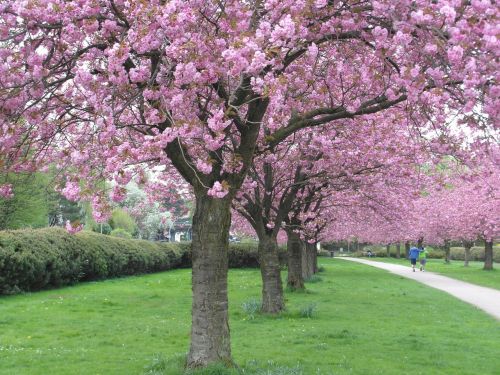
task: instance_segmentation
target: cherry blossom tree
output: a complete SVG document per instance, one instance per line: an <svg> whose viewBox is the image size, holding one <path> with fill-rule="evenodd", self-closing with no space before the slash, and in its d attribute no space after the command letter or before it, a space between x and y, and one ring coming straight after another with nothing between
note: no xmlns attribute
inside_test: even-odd
<svg viewBox="0 0 500 375"><path fill-rule="evenodd" d="M202 366L215 361L231 362L230 340L227 307L227 244L233 198L243 183L255 155L276 146L304 128L315 128L350 119L345 126L352 126L358 118L393 109L401 112L394 128L407 121L424 133L448 126L450 116L458 116L458 126L477 128L491 126L499 111L497 20L499 8L486 0L464 3L456 1L293 1L260 0L250 1L153 0L148 2L116 0L3 0L0 4L0 168L4 171L29 171L54 165L61 173L67 194L91 201L95 220L105 220L110 209L97 181L110 180L117 182L110 197L118 202L125 198L124 186L133 178L142 181L145 168L163 167L172 181L179 175L191 185L197 202L193 220L193 304L191 342L187 366ZM0 194L11 196L10 186L0 186Z"/></svg>

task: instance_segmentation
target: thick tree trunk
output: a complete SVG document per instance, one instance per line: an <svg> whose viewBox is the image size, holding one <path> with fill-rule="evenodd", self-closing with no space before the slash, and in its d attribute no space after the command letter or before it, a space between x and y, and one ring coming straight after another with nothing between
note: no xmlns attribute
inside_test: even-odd
<svg viewBox="0 0 500 375"><path fill-rule="evenodd" d="M445 240L444 243L445 257L445 261L448 265L450 262L450 258L451 260L450 253L450 244L449 240Z"/></svg>
<svg viewBox="0 0 500 375"><path fill-rule="evenodd" d="M410 243L411 242L407 241L405 243L405 258L408 258L409 257Z"/></svg>
<svg viewBox="0 0 500 375"><path fill-rule="evenodd" d="M465 251L464 252L464 267L468 267L469 266L470 256L470 251L473 245L473 242L469 241L465 241L463 242Z"/></svg>
<svg viewBox="0 0 500 375"><path fill-rule="evenodd" d="M485 241L485 258L483 270L493 270L493 241Z"/></svg>
<svg viewBox="0 0 500 375"><path fill-rule="evenodd" d="M401 246L400 242L397 242L396 247L396 258L399 258L397 259L401 258Z"/></svg>
<svg viewBox="0 0 500 375"><path fill-rule="evenodd" d="M272 314L278 313L284 310L285 306L284 302L283 289L280 270L279 254L278 245L275 237L264 235L259 236L259 258L262 280L262 312Z"/></svg>
<svg viewBox="0 0 500 375"><path fill-rule="evenodd" d="M192 312L191 345L187 360L187 367L202 367L214 362L231 363L230 333L228 319L227 274L228 270L228 239L231 220L230 198L215 199L203 193L197 193L195 210L192 229L192 289L193 293Z"/></svg>
<svg viewBox="0 0 500 375"><path fill-rule="evenodd" d="M389 259L390 256L390 244L387 244L386 247L386 254Z"/></svg>
<svg viewBox="0 0 500 375"><path fill-rule="evenodd" d="M305 243L304 254L305 262L303 262L303 277L304 279L308 279L316 272L315 269L315 260L316 248L314 243L312 244L308 242Z"/></svg>
<svg viewBox="0 0 500 375"><path fill-rule="evenodd" d="M294 290L300 289L304 289L304 281L302 271L302 263L303 243L300 238L299 234L296 233L290 230L291 231L287 231L288 238L287 242L288 258L288 271L287 286Z"/></svg>

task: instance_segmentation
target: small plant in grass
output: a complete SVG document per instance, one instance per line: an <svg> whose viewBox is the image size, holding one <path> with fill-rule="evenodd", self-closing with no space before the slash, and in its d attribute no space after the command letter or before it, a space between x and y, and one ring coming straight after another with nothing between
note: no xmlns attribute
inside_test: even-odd
<svg viewBox="0 0 500 375"><path fill-rule="evenodd" d="M283 366L278 364L273 361L269 361L264 365L257 361L253 360L248 362L246 366L241 370L241 374L256 375L305 375L304 371L300 365L297 365L293 367Z"/></svg>
<svg viewBox="0 0 500 375"><path fill-rule="evenodd" d="M301 308L300 312L300 316L304 318L313 318L316 313L317 308L317 304L315 303L311 303Z"/></svg>
<svg viewBox="0 0 500 375"><path fill-rule="evenodd" d="M258 299L252 298L242 303L242 308L248 319L251 320L255 319L256 314L261 310L261 303Z"/></svg>
<svg viewBox="0 0 500 375"><path fill-rule="evenodd" d="M145 367L145 371L144 374L147 375L161 375L166 374L166 371L170 369L172 367L172 363L166 359L166 358L159 354L155 354L154 356L151 364Z"/></svg>
<svg viewBox="0 0 500 375"><path fill-rule="evenodd" d="M321 266L319 268L318 266L317 272L320 273L325 272L325 267Z"/></svg>
<svg viewBox="0 0 500 375"><path fill-rule="evenodd" d="M307 280L306 278L305 282L310 283L317 283L322 281L322 278L320 276L316 275L314 275L310 276Z"/></svg>
<svg viewBox="0 0 500 375"><path fill-rule="evenodd" d="M222 363L216 363L200 369L185 369L186 357L185 355L178 355L168 359L157 353L153 358L152 363L145 367L144 375L238 375L241 373L236 369L227 367Z"/></svg>

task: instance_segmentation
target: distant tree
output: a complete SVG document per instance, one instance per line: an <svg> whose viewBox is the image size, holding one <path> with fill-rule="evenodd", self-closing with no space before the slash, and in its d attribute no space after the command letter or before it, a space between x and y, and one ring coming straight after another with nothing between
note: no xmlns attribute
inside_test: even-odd
<svg viewBox="0 0 500 375"><path fill-rule="evenodd" d="M28 227L38 228L43 227L48 225L49 211L49 207L56 202L47 192L49 183L46 175L40 173L30 174L24 173L18 174L11 173L0 176L0 185L2 182L11 184L14 194L13 198L7 199L0 196L0 229L16 229Z"/></svg>
<svg viewBox="0 0 500 375"><path fill-rule="evenodd" d="M109 224L113 230L111 234L117 229L121 229L127 232L132 236L136 232L137 226L133 217L125 210L121 208L117 208L113 210Z"/></svg>

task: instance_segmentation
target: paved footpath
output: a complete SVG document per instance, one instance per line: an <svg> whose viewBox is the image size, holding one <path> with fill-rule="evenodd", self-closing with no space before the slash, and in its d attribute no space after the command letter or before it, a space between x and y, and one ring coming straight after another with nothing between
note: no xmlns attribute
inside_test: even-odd
<svg viewBox="0 0 500 375"><path fill-rule="evenodd" d="M447 277L431 272L422 272L417 269L412 273L411 267L362 259L346 257L339 257L335 259L342 259L361 263L386 270L392 273L420 282L429 286L446 292L456 297L481 309L500 321L500 291L495 289L479 286L458 280Z"/></svg>

